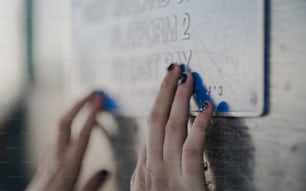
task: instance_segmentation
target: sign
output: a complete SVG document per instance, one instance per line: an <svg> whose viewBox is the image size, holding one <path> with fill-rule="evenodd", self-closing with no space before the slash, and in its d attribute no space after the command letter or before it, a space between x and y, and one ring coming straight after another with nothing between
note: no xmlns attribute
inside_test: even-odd
<svg viewBox="0 0 306 191"><path fill-rule="evenodd" d="M104 90L114 101L118 107L114 109L121 114L129 116L140 117L146 116L150 110L161 82L166 72L167 66L171 63L176 63L188 65L188 70L194 73L195 81L195 93L194 98L191 102L191 110L197 110L199 105L206 99L211 100L215 107L215 115L222 116L258 116L262 114L264 109L264 0L238 0L234 1L218 0L100 0L72 0L72 29L73 53L77 61L74 65L77 72L77 76L72 83L77 84L81 87L92 87Z"/></svg>

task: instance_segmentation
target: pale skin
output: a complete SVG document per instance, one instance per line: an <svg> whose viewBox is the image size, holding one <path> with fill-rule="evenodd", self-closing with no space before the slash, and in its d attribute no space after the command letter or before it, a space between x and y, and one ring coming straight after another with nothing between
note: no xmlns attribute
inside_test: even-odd
<svg viewBox="0 0 306 191"><path fill-rule="evenodd" d="M206 190L203 161L203 152L207 130L212 116L212 105L207 102L205 109L201 112L199 112L192 126L190 133L187 136L187 125L189 113L189 101L192 95L193 87L193 78L191 73L185 73L187 77L185 82L178 85L181 73L179 65L174 65L164 79L148 119L149 130L147 140L139 156L136 168L131 179L131 191L156 191L160 190L175 191L186 191L190 190L197 191L202 191Z"/></svg>
<svg viewBox="0 0 306 191"><path fill-rule="evenodd" d="M67 191L74 190L80 174L82 163L88 144L93 127L95 123L95 119L96 115L103 105L103 99L98 93L91 93L91 94L79 101L60 121L58 131L58 135L55 160L54 164L52 165L52 169L48 169L47 165L42 170L38 169L37 173L28 187L27 190L62 191ZM90 105L91 111L79 136L76 140L73 140L71 136L71 126L74 119L78 113L86 104ZM83 191L91 191L98 190L104 182L108 173L104 170L97 170L97 173L90 178L81 189Z"/></svg>
<svg viewBox="0 0 306 191"><path fill-rule="evenodd" d="M96 115L100 109L102 104L102 99L98 94L93 94L82 100L78 103L75 106L60 122L59 127L58 145L57 150L58 160L60 161L58 170L55 175L51 178L49 183L46 186L44 190L73 190L78 179L82 163L86 150L92 129L94 125ZM79 111L88 101L91 101L91 112L78 138L75 142L72 142L71 137L71 124L73 120ZM99 182L94 175L84 186L83 190L97 190L102 182Z"/></svg>
<svg viewBox="0 0 306 191"><path fill-rule="evenodd" d="M140 152L135 170L132 176L130 188L133 191L203 191L207 190L205 183L203 159L203 153L207 131L212 115L213 108L211 103L207 102L195 119L191 129L187 134L187 126L189 114L189 102L192 95L194 81L191 73L189 72L182 74L180 68L177 64L173 64L168 67L168 72L164 78L148 118L148 132L146 141ZM103 105L103 99L100 94L92 93L74 106L62 119L59 125L59 131L56 156L57 161L55 170L39 189L30 189L36 187L30 185L27 190L61 190L66 191L75 190L75 186L77 182L90 137L91 132L95 122L96 115ZM77 140L71 140L71 124L73 120L82 107L90 101L91 109L91 113L84 127ZM82 190L98 190L104 182L105 177L97 178L97 173L83 186Z"/></svg>

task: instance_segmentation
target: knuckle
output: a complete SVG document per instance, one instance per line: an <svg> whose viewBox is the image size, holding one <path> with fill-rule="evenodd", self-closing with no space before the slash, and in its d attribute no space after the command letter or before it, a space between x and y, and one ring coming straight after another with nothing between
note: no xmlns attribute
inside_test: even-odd
<svg viewBox="0 0 306 191"><path fill-rule="evenodd" d="M164 167L162 169L161 165L155 165L152 167L144 167L144 174L143 178L145 182L145 190L170 190L167 188L169 188L168 184L169 184L169 175L167 171Z"/></svg>
<svg viewBox="0 0 306 191"><path fill-rule="evenodd" d="M184 145L183 148L183 152L184 158L187 160L200 158L198 157L201 156L201 154L199 150L192 146L188 145Z"/></svg>
<svg viewBox="0 0 306 191"><path fill-rule="evenodd" d="M151 189L153 184L152 175L150 172L149 174L147 170L144 177L144 180L145 178L144 184L147 189L149 189L147 188Z"/></svg>
<svg viewBox="0 0 306 191"><path fill-rule="evenodd" d="M167 123L167 124L165 128L167 133L172 133L177 132L179 127L179 124L176 120L170 119L169 120Z"/></svg>
<svg viewBox="0 0 306 191"><path fill-rule="evenodd" d="M133 174L134 178L132 184L135 184L133 185L136 189L137 190L145 190L146 188L145 184L146 182L144 174L143 175L142 171L137 170L134 172L134 176Z"/></svg>
<svg viewBox="0 0 306 191"><path fill-rule="evenodd" d="M197 117L195 123L193 124L193 128L197 129L201 132L205 133L208 129L210 124L210 119L207 115L207 113L203 112L204 113L200 113Z"/></svg>
<svg viewBox="0 0 306 191"><path fill-rule="evenodd" d="M153 124L164 122L162 121L166 120L164 116L159 113L161 112L156 111L152 111L149 115L148 120L148 124L151 125L155 125Z"/></svg>
<svg viewBox="0 0 306 191"><path fill-rule="evenodd" d="M142 191L147 189L146 186L145 182L143 181L137 181L136 180L135 185L133 185L136 191Z"/></svg>
<svg viewBox="0 0 306 191"><path fill-rule="evenodd" d="M198 122L194 124L193 128L200 130L200 132L205 132L207 128L206 127L204 121L198 121Z"/></svg>
<svg viewBox="0 0 306 191"><path fill-rule="evenodd" d="M158 120L159 120L160 116L159 112L155 111L151 111L150 115L149 113L148 121L149 123L153 123Z"/></svg>

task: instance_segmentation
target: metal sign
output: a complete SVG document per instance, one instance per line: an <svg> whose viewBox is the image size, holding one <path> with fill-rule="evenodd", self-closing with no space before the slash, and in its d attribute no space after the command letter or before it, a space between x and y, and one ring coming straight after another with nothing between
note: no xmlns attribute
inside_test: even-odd
<svg viewBox="0 0 306 191"><path fill-rule="evenodd" d="M195 82L195 93L191 102L191 110L197 110L198 105L206 99L212 100L215 107L215 115L222 116L258 116L262 114L264 109L264 0L238 0L234 1L218 0L89 0L73 0L72 7L72 30L73 52L77 62L75 66L78 76L73 83L85 87L92 87L105 90L116 104L114 111L127 116L144 117L149 112L162 79L166 73L167 66L171 63L176 63L188 65L188 70L194 72Z"/></svg>

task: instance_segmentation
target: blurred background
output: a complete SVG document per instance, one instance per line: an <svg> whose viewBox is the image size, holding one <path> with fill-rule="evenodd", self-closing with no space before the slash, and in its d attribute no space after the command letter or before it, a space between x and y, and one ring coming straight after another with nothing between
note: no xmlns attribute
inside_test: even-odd
<svg viewBox="0 0 306 191"><path fill-rule="evenodd" d="M63 49L62 38L61 36L65 20L64 1L55 1L15 0L9 1L5 0L0 2L0 79L0 190L24 190L37 163L39 153L44 146L42 140L48 139L48 128L51 131L56 127L57 115L60 115L59 109L61 104L62 81ZM27 150L26 148L29 143L34 150ZM28 128L30 125L34 129Z"/></svg>
<svg viewBox="0 0 306 191"><path fill-rule="evenodd" d="M40 164L50 160L50 153L53 153L59 119L77 100L89 91L77 90L77 95L67 97L66 83L69 73L74 68L67 68L67 63L71 63L70 48L70 36L71 32L70 23L71 0L2 0L0 4L0 130L0 190L9 191L24 190L31 180ZM88 178L101 169L107 169L111 175L103 188L107 190L118 190L116 182L118 179L125 187L129 186L129 178L134 166L136 156L133 151L128 150L116 149L117 152L113 152L112 146L128 146L135 142L122 137L129 134L129 128L125 128L122 133L115 136L107 136L103 128L95 128L90 143L90 147L86 155L80 181L81 186ZM111 129L110 133L117 128L117 124L111 116L104 114L100 119ZM135 124L130 120L120 119L125 125L135 129ZM116 167L128 163L121 170L124 175L117 177ZM114 159L118 153L128 156L119 161ZM47 168L51 162L43 163ZM83 111L83 121L87 112ZM75 123L82 123L82 114L80 120ZM75 133L79 132L80 128L76 128Z"/></svg>
<svg viewBox="0 0 306 191"><path fill-rule="evenodd" d="M43 154L51 150L47 150L55 139L57 127L57 123L62 115L67 111L67 106L76 101L75 100L65 101L63 91L64 83L63 72L68 48L69 40L69 19L71 1L67 0L55 0L51 1L43 0L5 0L0 2L0 106L0 190L24 190L34 174L41 159ZM97 147L104 152L90 154L85 159L90 161L91 165L84 170L83 174L93 174L98 170L103 168L112 172L114 167L113 163L107 161L113 161L111 152L108 148L109 144L106 140L105 135L102 131L94 130L100 132L95 132L91 142L92 148ZM106 188L111 190L114 186L111 185L113 181L112 178Z"/></svg>
<svg viewBox="0 0 306 191"><path fill-rule="evenodd" d="M23 1L0 1L0 8L0 74L1 78L0 83L0 170L0 189L20 189L25 186L26 182L23 165L19 159L23 157L22 153L23 137L20 130L25 128L24 104L23 101L25 97L30 75L28 71L27 60L28 47L27 29L26 6Z"/></svg>

